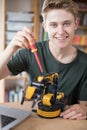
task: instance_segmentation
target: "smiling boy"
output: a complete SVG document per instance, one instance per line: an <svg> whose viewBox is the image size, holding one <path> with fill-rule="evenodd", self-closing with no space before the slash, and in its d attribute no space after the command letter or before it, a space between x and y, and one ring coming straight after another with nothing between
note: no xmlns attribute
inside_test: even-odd
<svg viewBox="0 0 87 130"><path fill-rule="evenodd" d="M69 106L68 107L65 111L60 114L60 116L66 119L86 119L87 117L87 54L72 46L73 41L75 33L75 31L78 27L78 11L79 9L75 2L71 0L45 0L42 9L43 23L44 30L48 33L49 39L48 41L44 41L38 42L36 44L38 50L38 54L42 65L43 66L44 74L52 72L58 72L59 75L58 92L64 92L66 99L65 103ZM0 63L0 77L1 79L8 75L16 75L22 72L22 71L26 71L31 78L31 80L32 80L41 74L41 73L35 60L34 56L31 52L29 48L29 45L33 45L31 44L36 42L32 33L28 27L24 27L23 30L18 32L9 45L2 54L3 59ZM53 89L51 88L50 92L53 92Z"/></svg>

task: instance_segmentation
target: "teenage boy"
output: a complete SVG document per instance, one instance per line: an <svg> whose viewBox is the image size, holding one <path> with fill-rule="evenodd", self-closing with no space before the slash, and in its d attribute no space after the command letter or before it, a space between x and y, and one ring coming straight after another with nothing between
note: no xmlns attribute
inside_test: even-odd
<svg viewBox="0 0 87 130"><path fill-rule="evenodd" d="M39 57L45 74L52 72L58 72L59 76L59 81L57 90L60 92L64 92L64 93L66 97L66 105L68 105L68 108L63 112L59 115L66 119L86 119L87 117L87 54L72 46L73 40L75 33L76 28L77 30L78 24L78 9L79 9L77 5L74 1L70 0L45 0L43 4L42 11L43 22L43 26L46 32L48 33L49 39L48 41L43 41L36 43L37 48ZM26 71L32 80L38 76L42 74L41 73L39 69L34 56L30 50L29 46L36 42L35 41L34 36L28 27L24 27L23 30L18 32L9 45L4 51L1 56L0 67L0 77L1 79L7 76L8 75L16 75L22 72L22 71Z"/></svg>

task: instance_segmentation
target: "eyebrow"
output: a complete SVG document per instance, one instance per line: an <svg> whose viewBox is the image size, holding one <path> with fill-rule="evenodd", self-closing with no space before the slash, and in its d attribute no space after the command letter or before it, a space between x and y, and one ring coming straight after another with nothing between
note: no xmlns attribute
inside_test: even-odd
<svg viewBox="0 0 87 130"><path fill-rule="evenodd" d="M66 21L62 21L65 22L72 22L72 20L64 20Z"/></svg>
<svg viewBox="0 0 87 130"><path fill-rule="evenodd" d="M62 21L62 23L69 22L71 23L73 21L69 20L64 20L66 21ZM57 23L59 22L50 21L52 22L48 22L52 24L53 23Z"/></svg>

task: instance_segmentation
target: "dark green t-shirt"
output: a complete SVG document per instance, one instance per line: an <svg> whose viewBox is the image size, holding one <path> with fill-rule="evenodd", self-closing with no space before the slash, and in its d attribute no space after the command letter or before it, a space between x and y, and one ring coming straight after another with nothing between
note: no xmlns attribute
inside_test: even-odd
<svg viewBox="0 0 87 130"><path fill-rule="evenodd" d="M44 41L42 42L38 42L37 46L38 52L37 52L43 68L44 70L44 74L46 74L52 72L58 72L59 76L58 88L56 89L60 92L64 92L66 99L67 104L74 104L79 102L77 101L87 101L87 54L79 50L77 50L77 56L71 63L65 64L61 63L53 57L49 49L48 42L49 41ZM22 72L22 71L26 71L28 73L32 80L38 76L42 75L41 74L40 69L39 71L38 65L36 61L33 53L28 49L20 49L14 54L8 64L8 67L10 71L11 71L13 75L16 75ZM51 93L53 90L53 88L50 88Z"/></svg>

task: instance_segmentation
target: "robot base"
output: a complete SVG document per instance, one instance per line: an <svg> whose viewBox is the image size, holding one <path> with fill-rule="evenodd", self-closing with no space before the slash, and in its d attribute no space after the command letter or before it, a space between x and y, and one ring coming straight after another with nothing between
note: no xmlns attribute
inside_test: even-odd
<svg viewBox="0 0 87 130"><path fill-rule="evenodd" d="M55 118L59 116L61 112L61 110L59 104L55 104L51 106L47 106L42 104L42 102L39 102L38 105L37 113L40 117L47 118Z"/></svg>

